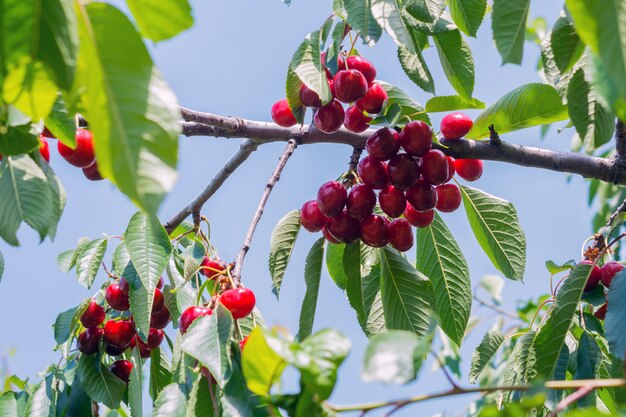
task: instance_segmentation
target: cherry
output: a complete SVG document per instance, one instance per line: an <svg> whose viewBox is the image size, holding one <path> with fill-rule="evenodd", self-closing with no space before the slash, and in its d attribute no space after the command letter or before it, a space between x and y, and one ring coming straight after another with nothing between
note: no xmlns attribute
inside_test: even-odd
<svg viewBox="0 0 626 417"><path fill-rule="evenodd" d="M357 70L362 73L366 80L369 85L375 80L376 76L376 70L372 63L366 59L361 56L353 55L346 58L346 63L348 68Z"/></svg>
<svg viewBox="0 0 626 417"><path fill-rule="evenodd" d="M157 287L155 288L162 289L163 289L164 285L164 281L163 277L160 277L159 282L158 280Z"/></svg>
<svg viewBox="0 0 626 417"><path fill-rule="evenodd" d="M127 348L130 344L135 334L135 323L131 320L124 319L122 320L110 320L105 323L104 330L104 338L107 343L121 349Z"/></svg>
<svg viewBox="0 0 626 417"><path fill-rule="evenodd" d="M146 346L150 349L155 349L160 346L164 338L164 334L163 330L160 329L150 328L147 340Z"/></svg>
<svg viewBox="0 0 626 417"><path fill-rule="evenodd" d="M414 185L417 181L419 177L419 168L413 157L406 154L398 154L389 160L387 167L391 183L400 190L405 191Z"/></svg>
<svg viewBox="0 0 626 417"><path fill-rule="evenodd" d="M334 216L341 212L347 201L347 190L342 184L336 181L328 181L319 188L317 195L317 205L319 209L325 216L330 217Z"/></svg>
<svg viewBox="0 0 626 417"><path fill-rule="evenodd" d="M363 113L360 109L355 106L352 106L347 109L345 113L344 124L347 130L355 133L359 133L363 132L369 128L369 124L372 120L372 118L365 115Z"/></svg>
<svg viewBox="0 0 626 417"><path fill-rule="evenodd" d="M614 261L611 261L604 264L601 269L602 275L601 280L605 287L609 288L614 277L617 273L624 269L624 265Z"/></svg>
<svg viewBox="0 0 626 417"><path fill-rule="evenodd" d="M404 217L412 226L416 227L421 228L429 226L433 222L435 214L434 210L431 210L423 212L417 211L411 204L407 204L404 213Z"/></svg>
<svg viewBox="0 0 626 417"><path fill-rule="evenodd" d="M392 185L388 185L380 192L378 197L380 206L383 211L390 217L395 218L400 216L404 212L406 205L406 199L404 193L400 190Z"/></svg>
<svg viewBox="0 0 626 417"><path fill-rule="evenodd" d="M371 187L366 184L358 184L351 189L348 198L346 206L348 214L352 217L358 219L371 215L376 204L376 195Z"/></svg>
<svg viewBox="0 0 626 417"><path fill-rule="evenodd" d="M273 121L280 126L285 127L289 127L293 126L297 124L297 120L293 114L291 109L286 98L276 102L271 109L271 116Z"/></svg>
<svg viewBox="0 0 626 417"><path fill-rule="evenodd" d="M336 100L333 100L326 105L321 107L315 112L314 121L315 126L321 131L325 133L332 133L339 130L344 121L345 115L343 107L340 102Z"/></svg>
<svg viewBox="0 0 626 417"><path fill-rule="evenodd" d="M321 61L324 66L325 66L325 70L327 77L327 78L332 79L332 75L330 71L327 67L326 56L326 52L321 53ZM338 54L337 59L336 57L337 62L337 66L339 70L347 68L346 67L345 60L343 56L344 55Z"/></svg>
<svg viewBox="0 0 626 417"><path fill-rule="evenodd" d="M386 164L370 156L367 156L358 163L357 172L362 181L368 185L373 189L381 189L389 183L389 178Z"/></svg>
<svg viewBox="0 0 626 417"><path fill-rule="evenodd" d="M110 356L118 356L123 354L124 352L128 347L119 347L109 344L107 344L105 348L105 352Z"/></svg>
<svg viewBox="0 0 626 417"><path fill-rule="evenodd" d="M398 139L398 133L394 130L390 128L381 128L369 137L366 142L366 149L370 156L382 161L388 160L397 154L400 145Z"/></svg>
<svg viewBox="0 0 626 417"><path fill-rule="evenodd" d="M81 316L80 320L83 326L87 328L96 327L100 325L104 321L105 317L105 311L103 307L98 304L94 301L91 301Z"/></svg>
<svg viewBox="0 0 626 417"><path fill-rule="evenodd" d="M128 283L124 278L120 278L118 282L114 282L109 285L106 289L105 293L105 297L109 305L115 310L124 311L130 309L129 298L129 287Z"/></svg>
<svg viewBox="0 0 626 417"><path fill-rule="evenodd" d="M594 313L594 315L597 319L601 320L605 320L608 307L608 302L606 302L598 308Z"/></svg>
<svg viewBox="0 0 626 417"><path fill-rule="evenodd" d="M300 220L301 224L307 231L312 232L317 232L321 230L329 219L319 210L316 200L311 200L304 203L300 211Z"/></svg>
<svg viewBox="0 0 626 417"><path fill-rule="evenodd" d="M159 289L155 287L155 290L152 309L156 311L160 311L165 305L165 301L163 292Z"/></svg>
<svg viewBox="0 0 626 417"><path fill-rule="evenodd" d="M388 231L388 236L389 244L394 248L399 251L404 252L410 249L413 245L413 240L414 240L412 231L411 226L407 220L403 219L395 219L389 224Z"/></svg>
<svg viewBox="0 0 626 417"><path fill-rule="evenodd" d="M304 84L300 87L299 95L301 100L303 104L308 107L317 108L322 106L321 100L318 94L313 90L308 87Z"/></svg>
<svg viewBox="0 0 626 417"><path fill-rule="evenodd" d="M356 101L356 105L360 110L365 111L371 114L376 114L382 111L385 105L388 100L388 96L386 91L381 85L376 83L372 83L365 94L362 98Z"/></svg>
<svg viewBox="0 0 626 417"><path fill-rule="evenodd" d="M431 149L433 136L432 131L429 125L422 121L412 121L407 123L399 135L399 141L402 147L409 155L421 157L422 156Z"/></svg>
<svg viewBox="0 0 626 417"><path fill-rule="evenodd" d="M368 82L365 77L360 71L353 69L349 69L345 70L341 70L336 73L333 79L335 98L341 102L346 103L354 102L365 96L368 88Z"/></svg>
<svg viewBox="0 0 626 417"><path fill-rule="evenodd" d="M457 185L453 184L444 184L436 187L437 196L437 200L436 209L442 212L446 212L447 213L455 211L460 206L461 202L461 194L459 189Z"/></svg>
<svg viewBox="0 0 626 417"><path fill-rule="evenodd" d="M335 216L330 218L327 225L328 231L337 241L348 244L354 242L359 238L360 230L359 221L352 217L344 210L339 213Z"/></svg>
<svg viewBox="0 0 626 417"><path fill-rule="evenodd" d="M215 279L225 271L226 267L225 263L218 259L212 259L207 256L205 256L202 261L201 264L202 269L199 271L204 275L210 279Z"/></svg>
<svg viewBox="0 0 626 417"><path fill-rule="evenodd" d="M41 134L41 136L48 138L54 139L55 137L49 129L48 129L45 125Z"/></svg>
<svg viewBox="0 0 626 417"><path fill-rule="evenodd" d="M164 329L171 320L171 315L168 308L165 306L160 310L152 310L151 316L150 327L158 329Z"/></svg>
<svg viewBox="0 0 626 417"><path fill-rule="evenodd" d="M468 181L475 181L481 177L483 170L483 164L482 160L476 159L459 159L455 161L455 165L456 171L460 177Z"/></svg>
<svg viewBox="0 0 626 417"><path fill-rule="evenodd" d="M50 161L50 153L49 144L45 136L41 135L39 139L40 141L40 145L39 150L42 157L49 163Z"/></svg>
<svg viewBox="0 0 626 417"><path fill-rule="evenodd" d="M246 336L241 340L239 344L241 352L244 349L247 342L249 338L249 336Z"/></svg>
<svg viewBox="0 0 626 417"><path fill-rule="evenodd" d="M127 360L118 360L113 363L110 368L111 372L119 378L124 381L128 383L129 381L130 375L133 369L133 363Z"/></svg>
<svg viewBox="0 0 626 417"><path fill-rule="evenodd" d="M324 227L322 230L324 238L329 242L335 244L339 244L342 243L338 240L331 234L330 233L327 226L324 226Z"/></svg>
<svg viewBox="0 0 626 417"><path fill-rule="evenodd" d="M76 148L73 149L59 141L58 142L58 150L62 157L69 163L80 168L86 168L94 162L95 158L93 146L93 136L92 132L84 129L77 129L75 137L76 141Z"/></svg>
<svg viewBox="0 0 626 417"><path fill-rule="evenodd" d="M449 182L454 176L456 171L455 168L456 164L456 160L453 157L447 156L448 166L448 177L446 181L444 182Z"/></svg>
<svg viewBox="0 0 626 417"><path fill-rule="evenodd" d="M429 183L423 179L419 179L415 185L406 191L406 199L412 206L412 207L418 211L425 212L433 209L436 207L438 195L434 187Z"/></svg>
<svg viewBox="0 0 626 417"><path fill-rule="evenodd" d="M366 244L372 247L380 247L385 246L388 242L388 227L389 221L382 216L373 214L361 220L360 225L360 236L362 241Z"/></svg>
<svg viewBox="0 0 626 417"><path fill-rule="evenodd" d="M223 292L219 299L223 306L227 308L235 319L239 319L247 316L253 311L256 301L254 293L250 289L242 287L231 289Z"/></svg>
<svg viewBox="0 0 626 417"><path fill-rule="evenodd" d="M131 343L131 347L134 347L133 344L137 344L136 345L139 351L141 357L145 359L150 358L151 354L151 350L146 343L145 343L137 336L136 336Z"/></svg>
<svg viewBox="0 0 626 417"><path fill-rule="evenodd" d="M82 169L84 176L91 181L99 181L104 179L100 173L98 169L97 161L95 161L90 165Z"/></svg>
<svg viewBox="0 0 626 417"><path fill-rule="evenodd" d="M422 157L420 167L422 177L432 185L438 185L442 184L447 180L449 173L448 161L446 156L442 151L431 149Z"/></svg>
<svg viewBox="0 0 626 417"><path fill-rule="evenodd" d="M602 270L590 260L583 260L576 266L585 265L593 265L588 279L584 288L584 292L588 292L593 290L597 287L600 282L602 278Z"/></svg>
<svg viewBox="0 0 626 417"><path fill-rule="evenodd" d="M212 310L210 308L195 306L191 306L184 310L179 319L179 327L181 334L184 334L195 319L202 316L207 316L212 314Z"/></svg>
<svg viewBox="0 0 626 417"><path fill-rule="evenodd" d="M440 130L443 136L448 140L456 140L466 135L471 129L473 125L473 120L464 114L456 112L446 115L442 120L440 126Z"/></svg>
<svg viewBox="0 0 626 417"><path fill-rule="evenodd" d="M99 342L104 333L104 329L97 327L88 328L79 334L77 341L77 347L80 352L86 354L92 354L98 352Z"/></svg>

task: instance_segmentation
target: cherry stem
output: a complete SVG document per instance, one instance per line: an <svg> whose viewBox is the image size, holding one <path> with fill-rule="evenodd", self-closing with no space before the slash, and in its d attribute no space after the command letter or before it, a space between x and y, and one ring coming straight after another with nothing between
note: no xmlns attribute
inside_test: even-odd
<svg viewBox="0 0 626 417"><path fill-rule="evenodd" d="M551 302L555 302L554 301L551 297L550 299L544 300L538 307L530 323L529 328L530 329L531 329L539 313L544 306Z"/></svg>

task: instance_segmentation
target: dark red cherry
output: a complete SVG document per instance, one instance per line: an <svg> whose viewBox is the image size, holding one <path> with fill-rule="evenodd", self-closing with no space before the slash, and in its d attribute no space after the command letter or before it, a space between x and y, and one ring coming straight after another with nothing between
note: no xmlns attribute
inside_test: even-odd
<svg viewBox="0 0 626 417"><path fill-rule="evenodd" d="M297 121L290 108L287 99L283 99L278 101L272 106L271 111L271 116L273 121L280 126L285 127L290 127L296 125Z"/></svg>
<svg viewBox="0 0 626 417"><path fill-rule="evenodd" d="M357 169L358 174L362 181L368 185L373 189L381 189L389 183L389 178L386 164L370 156L367 156L359 162Z"/></svg>
<svg viewBox="0 0 626 417"><path fill-rule="evenodd" d="M450 140L454 140L459 139L466 135L471 129L473 125L472 119L462 113L452 113L445 116L441 121L440 130L445 139Z"/></svg>
<svg viewBox="0 0 626 417"><path fill-rule="evenodd" d="M430 183L420 178L415 185L406 191L406 199L413 207L415 209L423 212L431 210L435 208L437 203L437 193L434 187Z"/></svg>
<svg viewBox="0 0 626 417"><path fill-rule="evenodd" d="M105 348L105 352L110 356L117 356L121 355L125 352L128 347L119 347L111 344L107 344Z"/></svg>
<svg viewBox="0 0 626 417"><path fill-rule="evenodd" d="M168 308L165 306L160 310L152 310L151 316L150 327L158 329L164 329L171 320L171 315Z"/></svg>
<svg viewBox="0 0 626 417"><path fill-rule="evenodd" d="M105 293L105 297L109 305L115 310L124 311L130 309L129 298L129 287L128 283L124 278L120 278L117 282L113 282L106 288Z"/></svg>
<svg viewBox="0 0 626 417"><path fill-rule="evenodd" d="M324 238L329 242L335 244L340 244L341 242L334 237L329 231L327 225L322 229L322 230Z"/></svg>
<svg viewBox="0 0 626 417"><path fill-rule="evenodd" d="M366 149L370 156L382 161L385 161L390 159L397 154L399 149L398 134L396 131L390 128L381 128L369 137L366 142Z"/></svg>
<svg viewBox="0 0 626 417"><path fill-rule="evenodd" d="M146 343L145 343L137 336L136 336L131 343L131 348L136 347L132 345L136 344L137 350L138 348L141 357L145 359L150 358L151 354L151 350Z"/></svg>
<svg viewBox="0 0 626 417"><path fill-rule="evenodd" d="M96 327L100 325L104 321L105 317L105 311L103 307L98 304L94 301L91 301L81 316L80 320L83 326L87 328Z"/></svg>
<svg viewBox="0 0 626 417"><path fill-rule="evenodd" d="M95 159L93 140L93 135L91 131L82 129L78 129L75 136L76 142L76 148L73 149L59 141L58 142L58 150L60 154L66 161L75 166L81 168L87 167L93 163Z"/></svg>
<svg viewBox="0 0 626 417"><path fill-rule="evenodd" d="M454 158L449 156L447 156L448 166L448 176L446 182L449 182L454 177L456 169L455 171L455 168L456 162Z"/></svg>
<svg viewBox="0 0 626 417"><path fill-rule="evenodd" d="M357 70L363 74L366 79L368 84L370 84L375 80L376 76L376 70L372 63L366 59L361 56L353 55L346 58L346 63L348 68Z"/></svg>
<svg viewBox="0 0 626 417"><path fill-rule="evenodd" d="M342 243L346 243L347 244L355 242L359 237L360 231L359 221L351 216L344 210L339 213L335 216L330 218L327 225L328 231L335 239Z"/></svg>
<svg viewBox="0 0 626 417"><path fill-rule="evenodd" d="M344 125L346 128L348 130L355 133L359 133L363 132L369 128L369 122L371 122L372 118L365 115L363 113L360 109L355 106L352 106L347 109L345 113Z"/></svg>
<svg viewBox="0 0 626 417"><path fill-rule="evenodd" d="M368 88L368 83L362 72L352 69L338 71L333 80L335 95L336 99L344 103L348 103L356 101L365 96Z"/></svg>
<svg viewBox="0 0 626 417"><path fill-rule="evenodd" d="M376 83L372 83L365 94L361 99L357 100L355 104L360 110L368 112L370 114L376 114L382 111L388 100L388 96L386 91L381 85Z"/></svg>
<svg viewBox="0 0 626 417"><path fill-rule="evenodd" d="M164 306L165 305L165 301L163 292L159 289L155 287L155 291L153 301L153 307L152 305L153 310L157 311L161 310Z"/></svg>
<svg viewBox="0 0 626 417"><path fill-rule="evenodd" d="M442 212L448 213L457 210L461 203L461 194L459 189L456 184L444 184L436 187L437 196L437 200L436 209Z"/></svg>
<svg viewBox="0 0 626 417"><path fill-rule="evenodd" d="M602 278L602 273L601 269L590 260L583 260L576 266L585 265L592 265L592 268L584 289L585 292L593 291L599 284Z"/></svg>
<svg viewBox="0 0 626 417"><path fill-rule="evenodd" d="M39 139L40 141L40 145L39 150L42 157L49 163L50 161L50 153L49 144L45 136L41 135Z"/></svg>
<svg viewBox="0 0 626 417"><path fill-rule="evenodd" d="M105 323L104 330L104 338L107 343L123 349L127 348L130 345L131 341L135 334L135 325L133 321L124 319L125 320L110 320Z"/></svg>
<svg viewBox="0 0 626 417"><path fill-rule="evenodd" d="M322 103L318 94L313 90L309 88L304 84L300 87L299 95L301 100L304 106L315 108L321 107Z"/></svg>
<svg viewBox="0 0 626 417"><path fill-rule="evenodd" d="M448 161L446 155L439 150L431 149L422 157L420 165L420 170L422 177L432 185L439 185L445 183L448 177L449 173Z"/></svg>
<svg viewBox="0 0 626 417"><path fill-rule="evenodd" d="M300 211L300 218L301 224L307 231L312 232L316 232L321 231L328 219L319 209L316 200L311 200L303 204Z"/></svg>
<svg viewBox="0 0 626 417"><path fill-rule="evenodd" d="M160 277L160 278L157 284L157 288L159 289L163 289L164 285L164 282L163 277Z"/></svg>
<svg viewBox="0 0 626 417"><path fill-rule="evenodd" d="M201 264L202 269L199 271L209 279L216 279L219 275L223 274L226 268L226 264L222 261L218 259L209 258L208 256L205 256Z"/></svg>
<svg viewBox="0 0 626 417"><path fill-rule="evenodd" d="M421 157L422 156L431 149L433 136L432 131L429 125L422 121L412 121L407 123L399 135L399 141L402 147L409 155Z"/></svg>
<svg viewBox="0 0 626 417"><path fill-rule="evenodd" d="M112 364L110 369L112 373L122 380L128 383L133 367L132 361L124 360L118 360Z"/></svg>
<svg viewBox="0 0 626 417"><path fill-rule="evenodd" d="M150 328L146 344L149 349L154 349L160 346L164 338L164 334L163 330L160 329Z"/></svg>
<svg viewBox="0 0 626 417"><path fill-rule="evenodd" d="M345 115L343 107L340 102L336 100L333 100L326 105L321 107L315 112L314 121L315 126L321 131L325 133L332 133L340 129L344 121Z"/></svg>
<svg viewBox="0 0 626 417"><path fill-rule="evenodd" d="M390 217L395 218L401 216L405 209L406 205L406 200L405 195L403 192L392 185L387 185L384 189L380 191L378 198L381 209Z"/></svg>
<svg viewBox="0 0 626 417"><path fill-rule="evenodd" d="M389 221L382 216L373 214L362 219L360 223L360 236L362 241L366 244L373 247L380 247L385 246L388 242L387 238Z"/></svg>
<svg viewBox="0 0 626 417"><path fill-rule="evenodd" d="M395 219L389 224L388 231L388 240L390 245L397 250L402 252L407 251L413 246L413 242L414 240L411 226L407 220L403 219Z"/></svg>
<svg viewBox="0 0 626 417"><path fill-rule="evenodd" d="M347 190L342 184L336 181L328 181L319 188L317 195L317 205L320 211L327 217L331 217L336 215L342 211L347 201Z"/></svg>
<svg viewBox="0 0 626 417"><path fill-rule="evenodd" d="M97 161L94 161L92 164L87 167L82 169L84 175L88 180L93 181L99 181L104 179L100 173L98 169Z"/></svg>
<svg viewBox="0 0 626 417"><path fill-rule="evenodd" d="M594 312L594 316L598 319L601 320L605 320L608 306L608 302L606 302L598 308L599 309Z"/></svg>
<svg viewBox="0 0 626 417"><path fill-rule="evenodd" d="M254 309L256 301L254 293L248 288L239 287L239 288L230 289L223 292L219 299L223 306L227 308L235 319L239 319L248 316Z"/></svg>
<svg viewBox="0 0 626 417"><path fill-rule="evenodd" d="M602 275L601 280L605 287L610 287L612 281L615 275L619 272L624 269L624 265L614 261L611 261L604 264L601 269Z"/></svg>
<svg viewBox="0 0 626 417"><path fill-rule="evenodd" d="M431 210L423 212L418 211L413 208L411 204L407 203L406 208L404 212L404 217L412 226L416 227L421 228L429 226L433 222L435 214L434 210Z"/></svg>
<svg viewBox="0 0 626 417"><path fill-rule="evenodd" d="M363 183L352 187L348 196L347 205L346 203L347 213L353 218L360 219L369 215L371 215L376 204L376 195L372 188L368 185Z"/></svg>
<svg viewBox="0 0 626 417"><path fill-rule="evenodd" d="M483 164L482 160L476 159L459 159L455 161L455 168L458 175L462 178L468 181L474 181L478 180L481 176L483 171Z"/></svg>
<svg viewBox="0 0 626 417"><path fill-rule="evenodd" d="M86 354L92 354L98 352L99 342L102 337L104 333L104 329L97 327L91 327L93 328L88 328L79 334L77 341L77 347L80 352Z"/></svg>
<svg viewBox="0 0 626 417"><path fill-rule="evenodd" d="M184 310L179 319L179 328L181 333L184 334L188 329L195 319L202 316L207 316L212 314L212 310L210 308L195 306L191 306Z"/></svg>
<svg viewBox="0 0 626 417"><path fill-rule="evenodd" d="M49 129L45 126L44 125L43 132L42 130L41 136L48 138L55 139L55 137Z"/></svg>
<svg viewBox="0 0 626 417"><path fill-rule="evenodd" d="M406 154L398 154L392 158L388 163L387 168L391 183L399 190L404 191L408 189L416 183L419 177L419 168L413 157Z"/></svg>

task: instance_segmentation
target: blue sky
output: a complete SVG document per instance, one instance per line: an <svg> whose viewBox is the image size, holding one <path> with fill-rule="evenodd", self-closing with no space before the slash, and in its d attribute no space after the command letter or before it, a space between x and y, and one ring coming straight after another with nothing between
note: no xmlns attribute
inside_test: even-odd
<svg viewBox="0 0 626 417"><path fill-rule="evenodd" d="M317 29L330 13L332 1L295 0L289 9L280 0L233 0L225 2L193 2L196 26L176 39L151 47L154 58L184 107L259 120L269 120L270 105L284 96L284 80L289 59L306 34ZM121 235L136 208L107 182L91 183L58 156L53 141L51 162L68 191L68 203L55 242L38 245L36 234L25 226L20 232L22 247L13 248L0 241L0 247L8 263L0 288L0 353L15 347L15 354L9 361L11 372L31 377L57 359L51 325L57 313L77 304L91 293L78 285L73 274L65 275L56 266L56 254L73 247L81 236ZM575 177L568 183L564 174L486 162L484 176L472 185L515 203L528 243L525 283L507 282L505 289L506 307L514 309L515 301L545 293L549 287L544 261L552 259L558 262L580 257L581 244L590 234L591 211L586 204L587 188L583 180ZM304 294L303 271L305 256L318 235L302 232L284 281L280 302L271 294L267 260L271 230L282 215L314 197L320 184L341 174L350 158L350 149L340 145L301 146L289 162L271 197L243 269L243 281L256 292L259 305L268 324L285 326L296 334L301 300ZM416 384L401 387L362 383L360 377L362 353L366 343L346 298L325 273L322 278L315 329L334 327L352 338L354 349L343 368L332 402L341 404L401 397L446 387L442 374L424 370ZM202 212L211 220L213 243L225 260L235 258L266 182L285 144L262 145L211 199ZM197 194L231 154L237 149L240 139L180 138L179 182L160 210L164 221ZM477 40L470 40L477 70L475 96L489 104L522 83L541 82L535 70L539 48L528 43L523 66L502 65L491 38L489 19L483 23ZM410 82L400 67L393 44L385 36L374 48L358 45L359 51L376 65L379 78L399 86L423 104L429 97ZM463 209L443 216L466 256L475 285L484 274L497 273L471 234ZM502 136L505 141L567 151L573 131L569 129L557 135L555 128L542 141L536 128ZM459 399L429 402L394 414L398 416L429 415L446 410L455 415L469 403L470 396ZM424 52L432 70L438 95L453 94L439 66L434 48ZM463 347L464 357L462 383L466 383L471 353L492 321L485 321ZM561 9L558 2L533 2L531 16L543 16L553 22ZM442 115L432 116L436 127ZM473 310L473 314L488 314L482 310ZM101 272L97 285L106 278Z"/></svg>

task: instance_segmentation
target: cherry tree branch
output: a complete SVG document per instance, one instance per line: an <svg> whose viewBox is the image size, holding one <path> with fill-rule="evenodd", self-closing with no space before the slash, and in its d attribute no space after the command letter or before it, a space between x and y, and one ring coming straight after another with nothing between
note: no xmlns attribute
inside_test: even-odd
<svg viewBox="0 0 626 417"><path fill-rule="evenodd" d="M615 134L616 144L616 152L619 158L626 159L626 128L622 120L618 119L616 123L616 130Z"/></svg>
<svg viewBox="0 0 626 417"><path fill-rule="evenodd" d="M588 384L588 385L581 387L558 403L555 409L548 414L547 417L556 417L559 413L565 409L570 405L575 402L581 399L593 391L597 387L593 384Z"/></svg>

